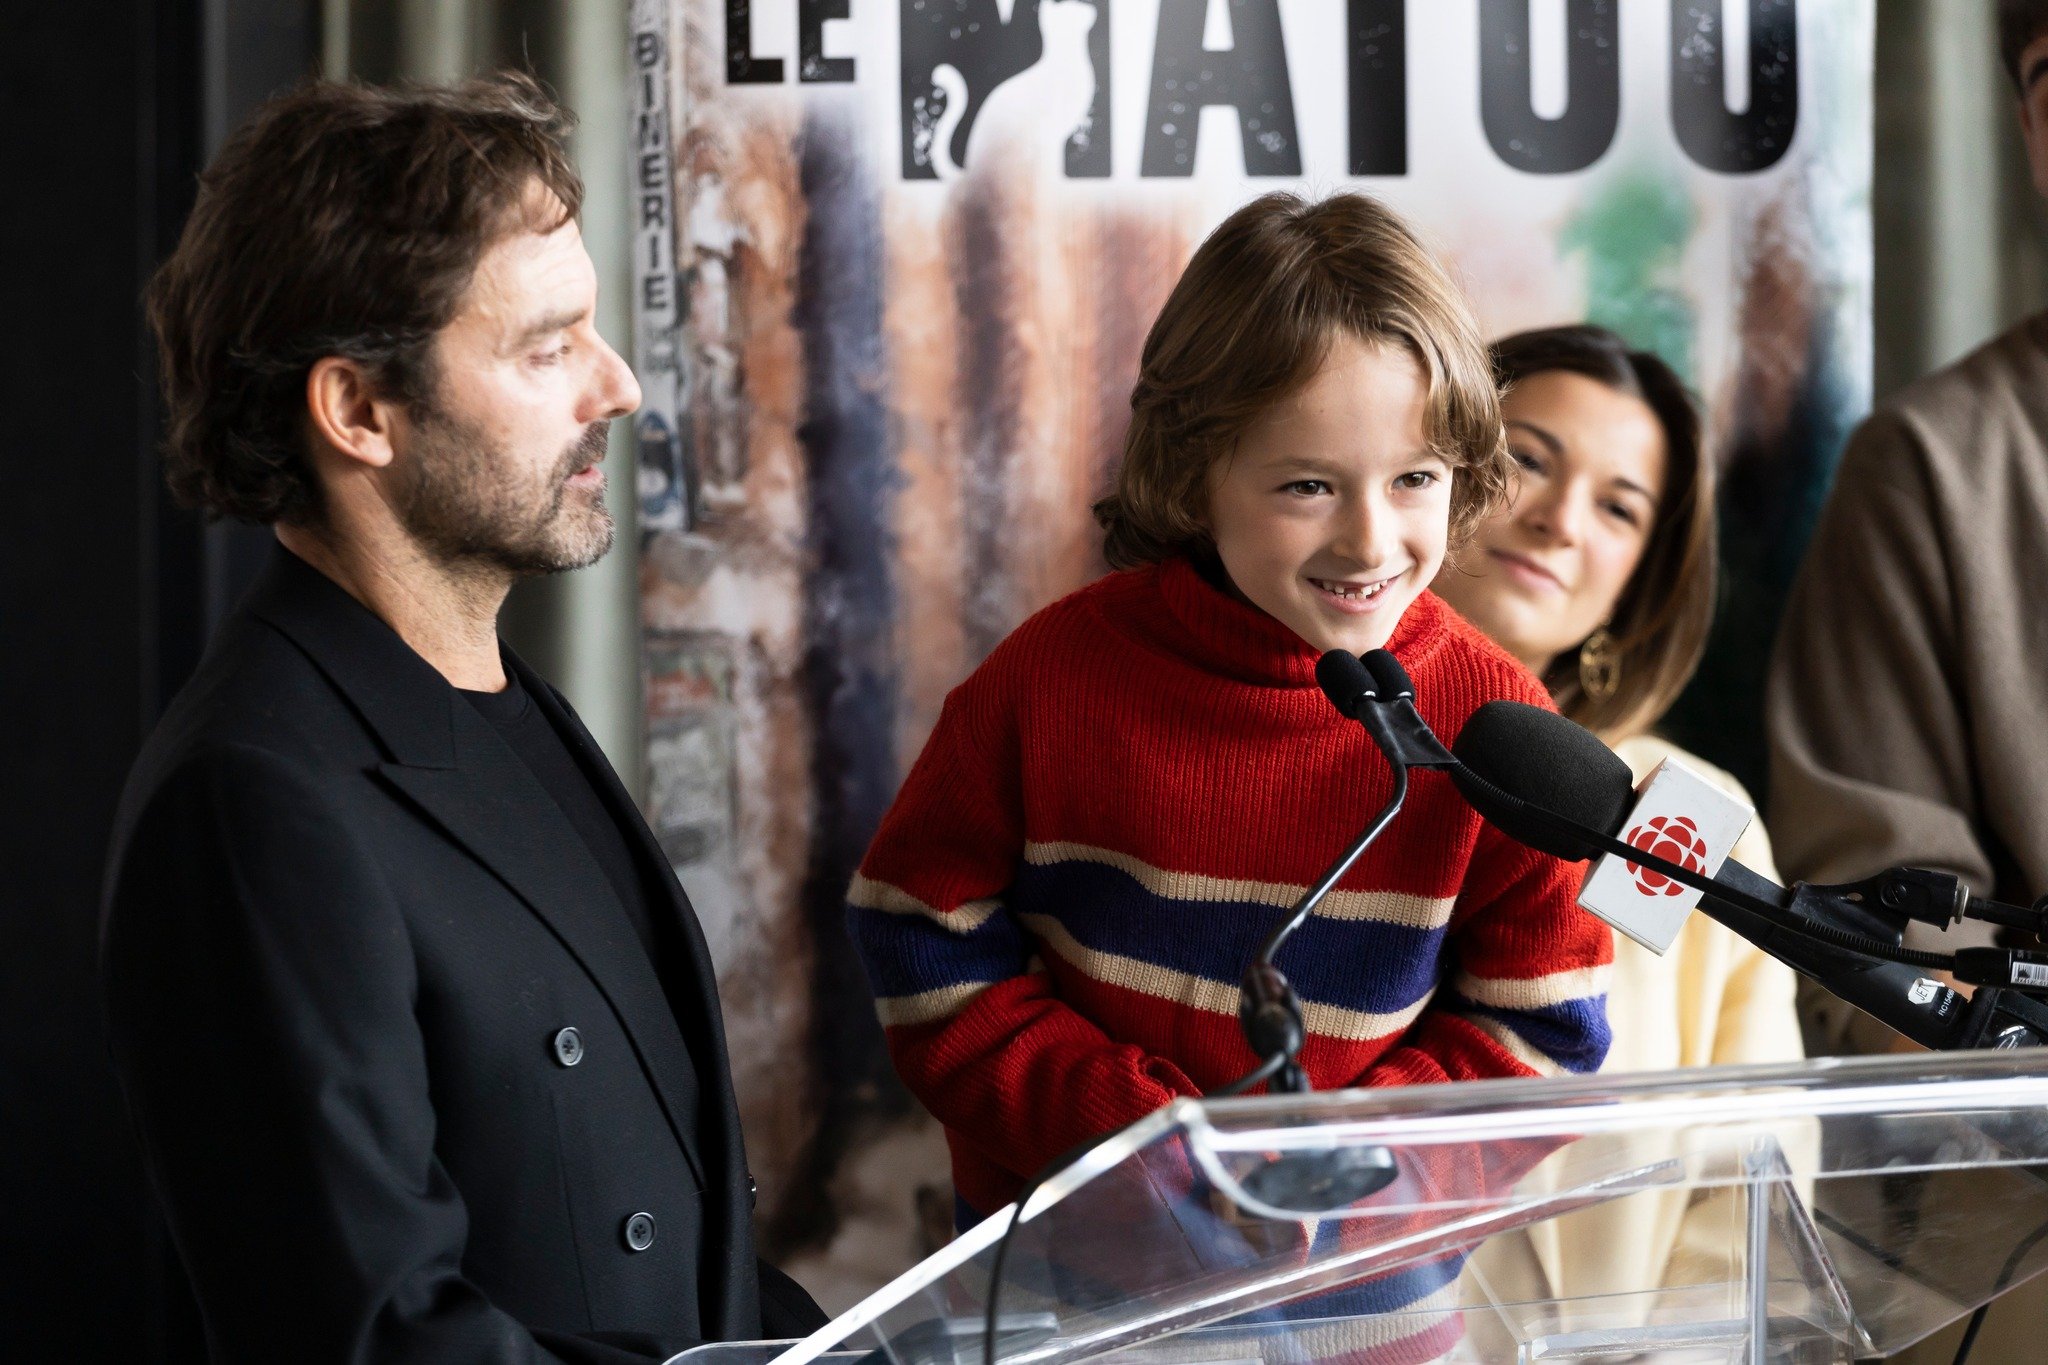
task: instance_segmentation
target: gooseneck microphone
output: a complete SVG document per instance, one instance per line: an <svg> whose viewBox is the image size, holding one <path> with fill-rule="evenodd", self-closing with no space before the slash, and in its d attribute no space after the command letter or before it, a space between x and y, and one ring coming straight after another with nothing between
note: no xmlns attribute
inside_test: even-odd
<svg viewBox="0 0 2048 1365"><path fill-rule="evenodd" d="M1242 1031L1260 1066L1216 1095L1239 1094L1264 1080L1270 1093L1303 1093L1310 1088L1297 1059L1305 1038L1299 999L1275 961L1278 951L1391 822L1406 800L1409 766L1444 766L1454 761L1414 710L1412 685L1401 665L1383 649L1361 658L1339 649L1322 654L1316 670L1319 685L1337 712L1362 723L1391 768L1394 784L1390 798L1357 838L1296 902L1285 919L1267 936L1241 980L1239 1017ZM1270 1209L1305 1216L1350 1206L1391 1184L1399 1172L1391 1151L1378 1145L1270 1155L1240 1180L1244 1191Z"/></svg>
<svg viewBox="0 0 2048 1365"><path fill-rule="evenodd" d="M1298 900L1262 944L1241 980L1239 1023L1249 1046L1262 1065L1221 1093L1237 1093L1265 1080L1271 1093L1301 1093L1309 1086L1296 1060L1305 1037L1298 998L1274 960L1280 948L1399 812L1408 791L1408 764L1398 743L1397 728L1383 717L1380 710L1395 698L1358 657L1340 649L1321 655L1316 670L1318 685L1339 713L1363 723L1393 771L1394 787L1391 797L1365 829ZM1407 683L1405 671L1384 651L1376 651L1392 663L1402 685Z"/></svg>
<svg viewBox="0 0 2048 1365"><path fill-rule="evenodd" d="M1394 779L1393 795L1368 826L1296 903L1263 943L1241 980L1240 1025L1262 1067L1231 1086L1230 1094L1268 1080L1271 1092L1307 1090L1307 1081L1294 1061L1304 1040L1299 1004L1286 978L1273 963L1277 952L1398 813L1409 789L1409 768L1448 768L1457 763L1422 719L1414 704L1414 687L1405 669L1390 652L1380 648L1360 657L1340 649L1326 652L1317 660L1316 675L1321 690L1339 713L1362 724L1390 766Z"/></svg>
<svg viewBox="0 0 2048 1365"><path fill-rule="evenodd" d="M1914 1041L1934 1049L2032 1045L2048 1040L2048 1009L2011 990L1987 990L1967 999L1924 973L1952 967L1955 957L1900 948L1901 926L1838 893L1844 889L1800 884L1790 891L1729 859L1711 876L1671 863L1615 838L1631 811L1634 781L1627 765L1593 734L1554 712L1520 703L1496 700L1474 712L1454 744L1453 781L1482 817L1519 842L1570 861L1617 856L1702 892L1701 909L1742 937Z"/></svg>
<svg viewBox="0 0 2048 1365"><path fill-rule="evenodd" d="M1370 683L1354 702L1354 709L1345 713L1362 723L1390 763L1410 768L1435 769L1456 767L1457 761L1442 744L1416 710L1412 680L1397 658L1384 648L1361 655L1359 662Z"/></svg>

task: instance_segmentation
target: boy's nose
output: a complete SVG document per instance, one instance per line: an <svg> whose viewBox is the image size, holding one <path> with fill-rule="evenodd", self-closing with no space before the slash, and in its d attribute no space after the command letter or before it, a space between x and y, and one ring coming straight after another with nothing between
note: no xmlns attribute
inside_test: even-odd
<svg viewBox="0 0 2048 1365"><path fill-rule="evenodd" d="M1347 510L1340 519L1331 548L1339 556L1364 568L1375 567L1387 558L1379 544L1379 532L1388 522L1366 501L1360 500Z"/></svg>

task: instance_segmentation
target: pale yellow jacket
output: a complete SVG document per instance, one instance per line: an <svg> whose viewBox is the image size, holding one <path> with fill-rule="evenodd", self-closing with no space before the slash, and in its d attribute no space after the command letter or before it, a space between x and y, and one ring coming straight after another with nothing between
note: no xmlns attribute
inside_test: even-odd
<svg viewBox="0 0 2048 1365"><path fill-rule="evenodd" d="M1660 1070L1714 1064L1781 1062L1803 1057L1792 971L1697 911L1663 957L1618 934L1607 1004L1614 1040L1602 1071ZM1491 1297L1525 1301L1638 1291L1652 1286L1718 1283L1730 1277L1732 1249L1741 1247L1741 1198L1718 1195L1694 1201L1681 1190L1670 1194L1636 1194L1488 1241L1471 1260ZM1750 798L1732 776L1658 738L1644 735L1616 746L1639 781L1670 755L1751 805ZM1778 879L1767 834L1758 820L1739 838L1730 856L1761 875ZM1669 1154L1645 1153L1646 1161Z"/></svg>

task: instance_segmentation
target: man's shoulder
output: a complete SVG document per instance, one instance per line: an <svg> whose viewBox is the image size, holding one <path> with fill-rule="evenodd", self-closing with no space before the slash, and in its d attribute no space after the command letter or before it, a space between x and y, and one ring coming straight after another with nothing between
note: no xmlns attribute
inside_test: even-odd
<svg viewBox="0 0 2048 1365"><path fill-rule="evenodd" d="M204 747L245 746L318 761L323 755L337 754L337 743L361 734L361 727L342 694L296 644L269 624L247 613L237 613L226 621L191 679L176 693L152 736L151 745L182 752Z"/></svg>
<svg viewBox="0 0 2048 1365"><path fill-rule="evenodd" d="M2015 447L2037 451L2048 449L2048 313L2026 319L1952 363L1905 386L1876 405L1865 425L1863 445L1905 446L1920 452L1934 469L1956 468L2008 459ZM1895 462L1896 452L1888 452L1884 459Z"/></svg>
<svg viewBox="0 0 2048 1365"><path fill-rule="evenodd" d="M225 621L197 670L173 698L143 746L131 770L116 821L118 839L176 780L233 774L246 783L255 767L300 774L311 784L363 771L376 756L374 746L344 698L303 652L274 628L242 611Z"/></svg>
<svg viewBox="0 0 2048 1365"><path fill-rule="evenodd" d="M1932 407L1964 397L1982 398L1992 394L2015 391L2032 392L2037 376L2048 372L2048 312L2029 316L1950 363L1905 386L1883 406L1913 409Z"/></svg>

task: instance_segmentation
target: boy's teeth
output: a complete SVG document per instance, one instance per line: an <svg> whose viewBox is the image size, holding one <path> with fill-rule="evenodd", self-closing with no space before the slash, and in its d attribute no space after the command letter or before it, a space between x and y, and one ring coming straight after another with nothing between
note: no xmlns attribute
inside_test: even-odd
<svg viewBox="0 0 2048 1365"><path fill-rule="evenodd" d="M1320 587L1334 595L1346 598L1376 595L1385 588L1385 581L1367 586L1335 582L1327 580L1313 580Z"/></svg>

